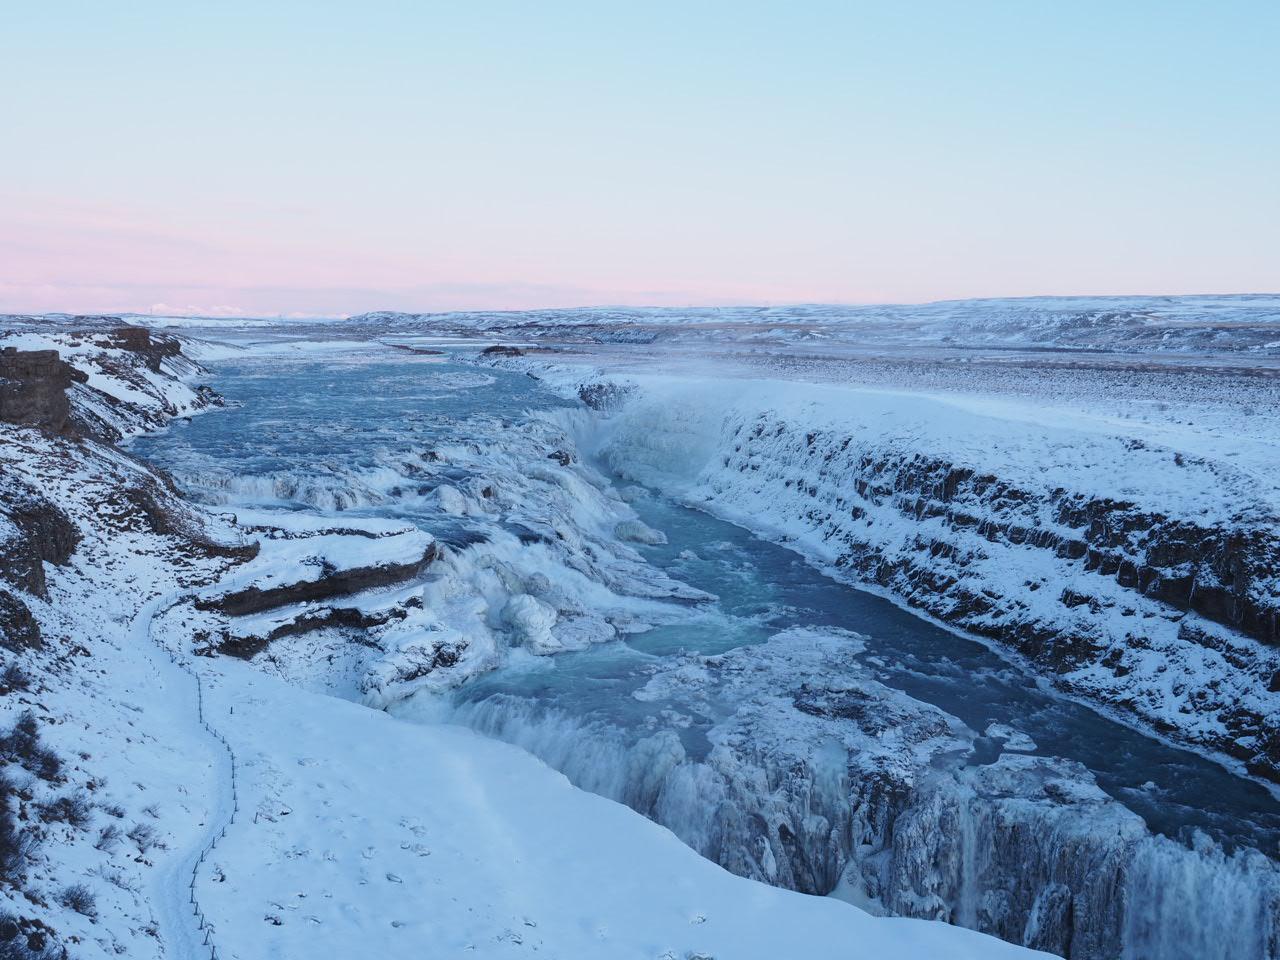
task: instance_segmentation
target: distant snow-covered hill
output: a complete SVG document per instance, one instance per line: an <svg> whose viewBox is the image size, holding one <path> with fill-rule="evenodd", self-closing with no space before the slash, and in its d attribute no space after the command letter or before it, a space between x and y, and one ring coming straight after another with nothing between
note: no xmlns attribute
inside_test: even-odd
<svg viewBox="0 0 1280 960"><path fill-rule="evenodd" d="M349 319L353 324L427 328L453 332L512 332L534 338L558 336L640 340L755 338L765 333L785 341L844 341L873 344L1048 348L1090 351L1228 353L1280 357L1280 295L1251 295L1148 297L1056 297L946 301L917 305L721 307L659 308L613 307L508 312L490 311L410 314L391 312L368 313Z"/></svg>

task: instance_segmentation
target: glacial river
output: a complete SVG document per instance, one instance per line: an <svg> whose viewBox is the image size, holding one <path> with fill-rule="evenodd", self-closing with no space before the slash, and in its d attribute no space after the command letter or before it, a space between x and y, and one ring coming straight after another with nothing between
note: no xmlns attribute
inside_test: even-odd
<svg viewBox="0 0 1280 960"><path fill-rule="evenodd" d="M1058 695L993 650L921 619L883 598L831 579L796 554L724 521L666 499L660 491L628 493L645 524L666 534L667 543L638 546L648 563L718 598L677 621L555 657L524 658L459 687L442 714L527 746L589 789L625 798L626 750L652 734L660 704L634 695L653 677L654 665L690 654L718 654L760 643L793 628L836 628L861 635L857 663L880 683L941 709L979 734L963 764L990 764L1008 744L998 724L1024 735L1019 751L1073 760L1087 767L1103 790L1145 821L1150 830L1193 846L1220 845L1215 862L1239 847L1275 856L1280 846L1280 801L1267 789L1191 752L1165 744ZM518 420L525 412L568 406L529 376L370 347L235 359L216 362L213 384L233 405L136 441L131 449L172 472L187 493L212 504L348 511L406 519L456 545L484 535L483 522L445 514L414 491L412 478L392 475L403 453L462 436L475 438L478 423ZM716 704L703 704L675 728L690 760L706 755L706 730L720 720ZM1177 943L1158 939L1117 946L1126 956L1190 957ZM1265 956L1267 930L1236 930L1235 956ZM1244 924L1275 924L1264 902L1239 918ZM1229 936L1241 923L1219 919L1214 936Z"/></svg>

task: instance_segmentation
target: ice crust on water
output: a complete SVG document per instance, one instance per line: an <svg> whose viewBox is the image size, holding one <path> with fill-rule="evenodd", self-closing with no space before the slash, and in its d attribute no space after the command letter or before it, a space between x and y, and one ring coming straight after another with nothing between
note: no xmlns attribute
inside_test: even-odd
<svg viewBox="0 0 1280 960"><path fill-rule="evenodd" d="M986 728L984 735L990 738L998 739L1001 743L1004 750L1019 752L1034 752L1037 748L1035 742L1030 737L1006 724L993 723Z"/></svg>
<svg viewBox="0 0 1280 960"><path fill-rule="evenodd" d="M651 679L632 695L652 707L650 725L629 729L508 693L461 702L449 717L525 748L565 773L575 784L627 804L668 827L700 853L742 875L809 892L828 892L874 912L947 920L1072 957L1258 958L1274 955L1274 917L1280 906L1280 877L1267 857L1250 850L1231 855L1201 839L1193 849L1148 833L1141 820L1099 789L1079 763L1005 751L993 763L971 763L974 734L945 713L871 680L858 662L862 644L840 632L793 630L760 644L713 656L689 656L652 667ZM426 706L410 700L392 710L409 718ZM1012 747L1032 748L1014 732L996 728L989 735L1010 734Z"/></svg>
<svg viewBox="0 0 1280 960"><path fill-rule="evenodd" d="M651 545L660 544L667 542L666 535L659 531L649 527L640 521L632 520L624 520L615 525L614 534L619 540Z"/></svg>

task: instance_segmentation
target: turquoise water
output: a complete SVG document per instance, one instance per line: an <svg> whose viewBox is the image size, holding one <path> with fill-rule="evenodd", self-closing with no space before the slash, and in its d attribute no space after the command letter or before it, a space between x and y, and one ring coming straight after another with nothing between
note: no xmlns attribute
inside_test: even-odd
<svg viewBox="0 0 1280 960"><path fill-rule="evenodd" d="M458 692L459 701L475 703L495 695L549 707L591 723L643 734L656 706L629 695L649 678L651 665L682 652L715 653L763 641L790 626L833 626L867 637L861 660L881 682L937 706L979 731L995 721L1029 734L1041 753L1078 760L1093 772L1102 788L1142 816L1154 831L1185 839L1197 829L1227 845L1256 847L1274 856L1280 843L1280 803L1268 789L1185 750L1171 747L1044 689L1042 684L982 644L951 634L879 597L832 580L793 553L715 518L653 494L633 504L644 520L670 538L666 545L639 547L650 563L720 598L687 621L481 677ZM193 496L215 504L329 509L408 519L455 545L484 538L486 521L446 516L429 495L442 473L416 476L404 465L439 443L490 443L495 425L519 420L525 411L567 405L536 381L521 374L403 356L377 347L353 346L341 355L217 363L214 385L235 404L135 442L134 451L170 470ZM717 720L712 709L679 733L694 757L705 749L704 730ZM982 741L970 762L989 762L1001 749L997 741Z"/></svg>

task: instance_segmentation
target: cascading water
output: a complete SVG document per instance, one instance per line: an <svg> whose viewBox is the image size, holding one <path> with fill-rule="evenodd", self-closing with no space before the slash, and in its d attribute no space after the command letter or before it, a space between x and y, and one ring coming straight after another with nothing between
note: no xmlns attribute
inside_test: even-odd
<svg viewBox="0 0 1280 960"><path fill-rule="evenodd" d="M833 893L875 911L948 920L1076 958L1275 958L1280 894L1273 854L1280 836L1280 804L1266 789L1051 694L994 652L828 578L795 555L720 521L636 488L623 492L647 527L667 533L668 542L637 543L643 562L604 557L616 496L542 412L561 403L524 376L422 362L371 349L357 363L242 361L222 369L219 388L243 406L137 442L138 451L171 470L188 489L211 504L374 513L419 523L485 572L489 626L502 634L504 602L523 592L593 630L552 659L513 652L445 698L424 695L391 707L402 716L465 723L542 756L582 787L629 804L735 872L808 892ZM569 568L585 584L574 597L489 553L484 541L498 530L515 531L529 551L569 550ZM589 608L630 587L636 597L662 598L666 608L632 602L604 612Z"/></svg>

